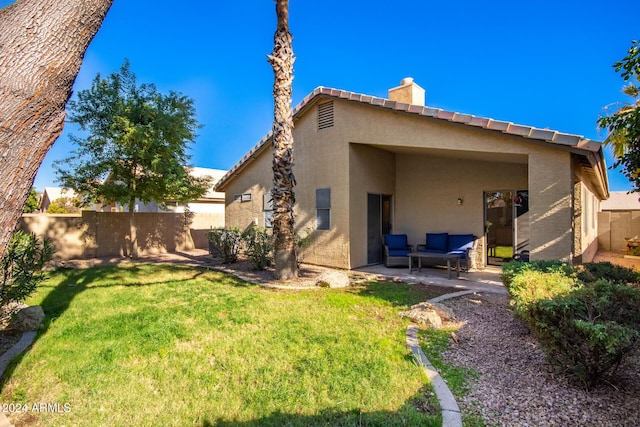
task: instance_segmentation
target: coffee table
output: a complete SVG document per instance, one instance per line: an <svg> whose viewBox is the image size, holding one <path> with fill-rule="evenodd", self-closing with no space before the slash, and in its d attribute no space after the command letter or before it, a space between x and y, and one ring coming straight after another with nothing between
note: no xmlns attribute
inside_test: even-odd
<svg viewBox="0 0 640 427"><path fill-rule="evenodd" d="M413 259L416 258L418 259L418 271L421 271L422 263L422 259L435 259L447 261L446 262L448 274L448 279L451 279L451 262L455 260L456 273L456 277L460 277L460 257L457 255L442 254L426 252L412 252L408 255L409 257L409 269L411 274L413 267Z"/></svg>

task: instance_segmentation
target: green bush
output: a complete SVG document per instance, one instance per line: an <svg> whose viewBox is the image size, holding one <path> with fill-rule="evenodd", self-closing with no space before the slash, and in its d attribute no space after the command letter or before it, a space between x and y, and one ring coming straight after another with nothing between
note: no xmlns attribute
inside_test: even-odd
<svg viewBox="0 0 640 427"><path fill-rule="evenodd" d="M614 283L601 279L564 295L559 295L551 299L540 299L527 306L527 317L530 328L539 341L546 353L550 362L584 384L589 389L600 382L604 376L615 371L627 354L635 348L640 337L640 290L626 285Z"/></svg>
<svg viewBox="0 0 640 427"><path fill-rule="evenodd" d="M605 279L611 282L620 284L635 283L633 284L640 282L640 273L637 272L630 268L615 265L609 262L600 262L596 263L586 263L582 265L582 269L578 274L578 278L585 283L594 282L600 279Z"/></svg>
<svg viewBox="0 0 640 427"><path fill-rule="evenodd" d="M53 249L48 239L39 239L33 234L17 231L10 240L7 250L0 263L0 306L4 306L10 302L22 302L37 289L38 284L46 279L41 269L52 259Z"/></svg>
<svg viewBox="0 0 640 427"><path fill-rule="evenodd" d="M239 229L236 228L232 229L214 229L209 232L208 237L213 250L212 255L222 258L223 263L232 263L237 261L238 256L240 249L241 237L241 233Z"/></svg>
<svg viewBox="0 0 640 427"><path fill-rule="evenodd" d="M255 269L262 270L272 265L273 252L274 244L273 235L264 228L249 227L246 231L242 233L242 237L245 247L245 251L248 257L248 259Z"/></svg>
<svg viewBox="0 0 640 427"><path fill-rule="evenodd" d="M505 286L508 289L516 277L521 274L528 271L546 273L558 272L560 274L568 277L577 278L577 273L573 266L565 262L554 260L543 260L527 262L513 260L503 265L502 269L501 278Z"/></svg>
<svg viewBox="0 0 640 427"><path fill-rule="evenodd" d="M560 295L565 295L580 286L574 276L568 276L565 272L558 270L547 272L543 272L532 270L525 270L514 276L508 289L511 304L518 315L526 320L528 317L528 308L531 304L541 300L548 300Z"/></svg>

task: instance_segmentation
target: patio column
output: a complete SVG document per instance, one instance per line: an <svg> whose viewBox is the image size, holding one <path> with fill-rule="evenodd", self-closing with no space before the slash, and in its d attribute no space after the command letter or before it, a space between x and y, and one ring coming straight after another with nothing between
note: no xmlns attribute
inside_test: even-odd
<svg viewBox="0 0 640 427"><path fill-rule="evenodd" d="M558 151L549 149L541 149L529 155L529 172L530 226L530 255L532 260L555 259L566 261L572 261L573 234L572 225L572 194L573 186L572 182L571 157L569 152L559 155Z"/></svg>

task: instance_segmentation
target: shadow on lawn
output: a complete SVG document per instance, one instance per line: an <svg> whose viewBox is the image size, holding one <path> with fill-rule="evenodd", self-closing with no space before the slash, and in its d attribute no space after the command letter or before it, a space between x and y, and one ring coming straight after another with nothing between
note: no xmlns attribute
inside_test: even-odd
<svg viewBox="0 0 640 427"><path fill-rule="evenodd" d="M457 289L420 284L408 284L403 282L381 281L368 281L348 288L349 291L359 295L371 298L375 298L389 302L394 306L409 306L420 303L444 294L455 292Z"/></svg>
<svg viewBox="0 0 640 427"><path fill-rule="evenodd" d="M213 419L205 418L201 427L255 427L272 426L276 427L285 426L374 426L399 426L414 425L440 427L442 423L441 413L436 398L430 396L430 386L425 386L411 399L396 411L388 411L362 412L358 410L351 410L347 411L336 408L326 409L315 415L290 414L277 411L267 416L257 419L246 421L225 420L221 418Z"/></svg>

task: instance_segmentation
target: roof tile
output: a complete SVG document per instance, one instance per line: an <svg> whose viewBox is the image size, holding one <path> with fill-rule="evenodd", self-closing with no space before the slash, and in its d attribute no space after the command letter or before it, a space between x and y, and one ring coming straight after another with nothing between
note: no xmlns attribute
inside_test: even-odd
<svg viewBox="0 0 640 427"><path fill-rule="evenodd" d="M452 119L454 122L463 123L468 123L471 121L472 117L470 114L467 114L455 113Z"/></svg>
<svg viewBox="0 0 640 427"><path fill-rule="evenodd" d="M533 128L530 134L531 138L544 140L547 141L552 141L554 136L556 132L548 129L537 129Z"/></svg>
<svg viewBox="0 0 640 427"><path fill-rule="evenodd" d="M483 127L487 127L488 124L491 120L492 119L473 116L472 115L471 119L468 124L475 126Z"/></svg>
<svg viewBox="0 0 640 427"><path fill-rule="evenodd" d="M454 116L456 113L451 111L441 110L439 110L437 116L437 118L449 120L452 120Z"/></svg>
<svg viewBox="0 0 640 427"><path fill-rule="evenodd" d="M500 131L505 132L506 132L510 124L509 122L501 121L490 119L486 127L487 129Z"/></svg>
<svg viewBox="0 0 640 427"><path fill-rule="evenodd" d="M580 141L581 137L575 135L557 132L556 133L553 139L554 144L555 143L569 145L577 145Z"/></svg>
<svg viewBox="0 0 640 427"><path fill-rule="evenodd" d="M508 127L506 131L507 133L522 136L529 136L531 132L532 128L528 126L518 125L511 123Z"/></svg>

